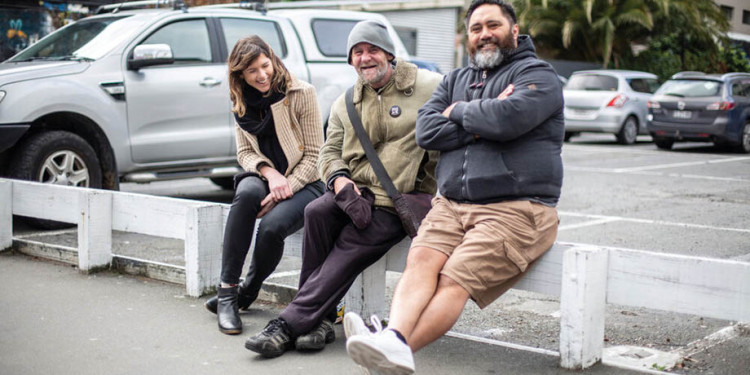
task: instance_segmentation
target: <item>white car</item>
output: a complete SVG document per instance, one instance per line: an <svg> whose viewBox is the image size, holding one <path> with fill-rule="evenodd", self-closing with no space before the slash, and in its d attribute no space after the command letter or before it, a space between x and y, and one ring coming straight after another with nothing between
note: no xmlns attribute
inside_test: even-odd
<svg viewBox="0 0 750 375"><path fill-rule="evenodd" d="M659 87L658 77L650 73L637 71L619 70L591 70L574 72L569 79L563 90L565 106L564 110L565 122L565 141L582 132L610 133L615 135L620 144L633 144L636 140L638 134L648 135L647 118L648 112L647 103L651 96Z"/></svg>

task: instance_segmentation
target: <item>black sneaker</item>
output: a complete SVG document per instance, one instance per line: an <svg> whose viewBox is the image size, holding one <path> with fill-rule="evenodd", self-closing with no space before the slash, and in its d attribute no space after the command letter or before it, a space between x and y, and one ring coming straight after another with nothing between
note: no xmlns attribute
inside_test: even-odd
<svg viewBox="0 0 750 375"><path fill-rule="evenodd" d="M247 339L245 346L248 350L258 353L264 357L271 358L281 356L284 352L293 348L295 344L285 321L281 319L272 319L267 325L263 331L254 336Z"/></svg>
<svg viewBox="0 0 750 375"><path fill-rule="evenodd" d="M335 335L333 327L333 323L326 319L324 319L316 328L304 335L300 336L296 339L295 346L297 350L322 350L326 344L332 343L335 339Z"/></svg>

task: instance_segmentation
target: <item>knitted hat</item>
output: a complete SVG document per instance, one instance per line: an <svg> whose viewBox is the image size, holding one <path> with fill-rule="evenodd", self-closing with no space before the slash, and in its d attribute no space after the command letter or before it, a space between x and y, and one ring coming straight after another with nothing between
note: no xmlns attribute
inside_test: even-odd
<svg viewBox="0 0 750 375"><path fill-rule="evenodd" d="M383 50L388 54L395 57L393 42L385 25L373 20L364 20L366 21L361 21L354 26L349 35L347 45L348 63L351 64L351 51L353 47L359 43L364 42L371 44Z"/></svg>

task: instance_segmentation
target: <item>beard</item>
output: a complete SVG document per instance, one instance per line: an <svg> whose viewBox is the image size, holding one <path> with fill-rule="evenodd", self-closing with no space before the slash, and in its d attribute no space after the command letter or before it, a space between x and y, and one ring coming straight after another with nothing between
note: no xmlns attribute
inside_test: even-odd
<svg viewBox="0 0 750 375"><path fill-rule="evenodd" d="M502 42L498 39L494 37L487 40L481 41L474 47L472 49L470 56L470 61L478 68L483 70L487 69L491 69L501 65L504 61L515 53L517 49L510 33ZM490 50L483 50L480 48L489 44L494 44L495 48Z"/></svg>
<svg viewBox="0 0 750 375"><path fill-rule="evenodd" d="M377 66L373 75L371 75L368 79L360 70L356 70L358 75L363 82L369 85L376 84L382 81L388 72L388 68L387 64L382 66Z"/></svg>

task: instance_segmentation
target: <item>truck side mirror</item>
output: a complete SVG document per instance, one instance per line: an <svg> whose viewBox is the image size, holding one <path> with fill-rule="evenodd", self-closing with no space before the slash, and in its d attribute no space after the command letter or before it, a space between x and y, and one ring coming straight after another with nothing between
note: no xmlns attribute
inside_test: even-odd
<svg viewBox="0 0 750 375"><path fill-rule="evenodd" d="M143 44L135 47L131 56L127 62L127 68L130 70L137 70L143 67L157 65L174 64L174 57L171 48L168 44Z"/></svg>

